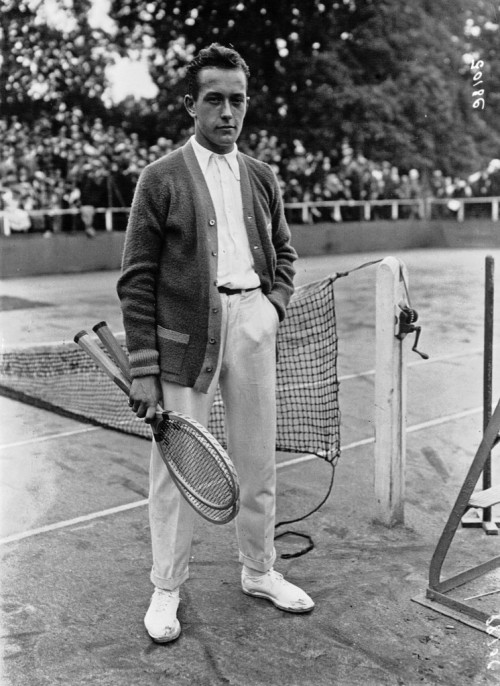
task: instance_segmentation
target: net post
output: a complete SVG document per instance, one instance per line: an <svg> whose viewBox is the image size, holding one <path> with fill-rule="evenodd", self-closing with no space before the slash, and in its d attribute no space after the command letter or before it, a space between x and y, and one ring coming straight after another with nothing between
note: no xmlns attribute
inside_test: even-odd
<svg viewBox="0 0 500 686"><path fill-rule="evenodd" d="M406 353L403 341L396 337L396 327L398 320L399 303L406 300L404 284L408 285L408 276L406 266L399 260L393 257L387 257L378 265L376 283L376 353L375 376L375 476L376 520L388 526L404 524L405 468L406 456Z"/></svg>
<svg viewBox="0 0 500 686"><path fill-rule="evenodd" d="M485 259L485 287L484 310L484 345L483 368L483 434L491 418L493 397L492 393L493 371L493 339L494 317L494 258L489 254ZM492 508L484 508L482 526L486 533L492 535L499 535L498 524L492 517ZM491 452L490 452L483 471L483 490L492 487L492 475Z"/></svg>

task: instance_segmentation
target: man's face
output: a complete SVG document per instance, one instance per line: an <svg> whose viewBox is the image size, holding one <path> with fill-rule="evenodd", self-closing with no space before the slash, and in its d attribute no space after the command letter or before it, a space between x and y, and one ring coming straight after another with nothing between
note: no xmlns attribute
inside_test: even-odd
<svg viewBox="0 0 500 686"><path fill-rule="evenodd" d="M241 131L247 108L247 81L244 72L240 69L221 69L212 67L203 69L198 73L199 92L195 101L189 94L185 98L185 107L194 120L196 140L203 146L215 153L225 154L231 151Z"/></svg>

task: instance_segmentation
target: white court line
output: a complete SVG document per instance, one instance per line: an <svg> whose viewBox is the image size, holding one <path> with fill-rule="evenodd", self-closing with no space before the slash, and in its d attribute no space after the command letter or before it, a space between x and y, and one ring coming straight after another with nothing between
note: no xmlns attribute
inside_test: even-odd
<svg viewBox="0 0 500 686"><path fill-rule="evenodd" d="M104 427L92 426L65 432L61 432L56 434L51 434L41 437L33 437L33 438L8 444L0 445L0 450L28 445L66 437L99 430L100 430Z"/></svg>
<svg viewBox="0 0 500 686"><path fill-rule="evenodd" d="M427 421L423 423L414 425L410 427L407 427L407 433L415 432L425 428L429 428L435 426L445 423L448 421L454 421L458 419L464 418L483 411L483 406L457 413L444 418L439 418L432 420Z"/></svg>
<svg viewBox="0 0 500 686"><path fill-rule="evenodd" d="M433 357L431 357L427 360L420 359L412 362L407 362L407 367L419 366L425 364L427 365L432 363L445 361L460 357L468 357L472 355L483 354L484 350L482 347L465 352L459 352ZM338 382L373 375L375 374L375 368L367 371L338 377ZM499 344L494 344L493 349L500 348Z"/></svg>
<svg viewBox="0 0 500 686"><path fill-rule="evenodd" d="M444 424L450 421L454 421L483 411L483 406L475 408L450 415L407 427L406 432L411 433L436 426ZM293 459L279 463L276 468L291 466L316 459L317 455L304 455ZM364 445L370 444L375 442L375 437L371 437L340 447L342 452Z"/></svg>
<svg viewBox="0 0 500 686"><path fill-rule="evenodd" d="M141 507L147 504L148 500L146 499L124 505L97 512L52 524L41 527L16 534L0 539L0 545L21 540L27 538L43 533L50 532L59 529L90 521L110 515Z"/></svg>
<svg viewBox="0 0 500 686"><path fill-rule="evenodd" d="M437 362L441 362L454 359L454 358L469 357L474 355L483 354L484 350L480 348L465 352L459 352L433 357L426 360L421 359L407 363L406 367L413 367ZM349 380L371 376L375 375L376 369L372 369L367 371L351 374L343 375L338 377L338 382L343 382ZM313 382L308 383L306 382L299 387L303 389L308 388L314 388L317 384ZM281 390L287 390L292 387L297 390L298 386L291 384L284 384ZM499 344L492 347L495 349L500 348Z"/></svg>
<svg viewBox="0 0 500 686"><path fill-rule="evenodd" d="M149 502L146 499L125 505L93 513L72 519L48 525L16 534L0 539L0 545L14 542L41 534L68 527L132 509L144 506ZM478 407L408 427L407 428L407 433L411 433L459 419L481 412L484 407ZM277 465L277 470L316 459L320 459L315 455L305 455L286 461L282 462ZM375 442L375 437L370 437L341 447L341 453L363 445L367 445Z"/></svg>

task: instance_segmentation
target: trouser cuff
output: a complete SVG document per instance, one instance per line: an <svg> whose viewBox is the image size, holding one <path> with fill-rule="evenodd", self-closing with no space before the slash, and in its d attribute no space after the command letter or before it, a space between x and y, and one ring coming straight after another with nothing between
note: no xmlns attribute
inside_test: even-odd
<svg viewBox="0 0 500 686"><path fill-rule="evenodd" d="M251 569L260 573L265 573L271 569L276 559L276 553L273 548L273 552L270 558L266 561L259 561L251 558L247 556L240 552L239 557L239 561L247 567Z"/></svg>
<svg viewBox="0 0 500 686"><path fill-rule="evenodd" d="M170 591L176 590L177 588L189 578L189 571L187 571L183 574L176 577L168 578L164 578L156 575L153 568L150 575L150 579L154 586L163 590Z"/></svg>

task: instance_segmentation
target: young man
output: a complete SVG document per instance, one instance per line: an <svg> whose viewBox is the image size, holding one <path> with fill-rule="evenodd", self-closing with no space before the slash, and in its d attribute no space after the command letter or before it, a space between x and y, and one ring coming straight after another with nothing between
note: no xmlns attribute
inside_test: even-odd
<svg viewBox="0 0 500 686"><path fill-rule="evenodd" d="M276 334L293 291L295 251L290 245L290 233L285 220L278 182L269 166L238 152L236 144L247 110L248 66L237 52L213 43L190 62L185 106L194 123L194 136L182 147L144 168L136 189L127 232L122 271L118 284L133 378L129 404L138 417L151 421L159 401L167 408L188 414L206 426L218 383L224 403L228 450L240 478L240 511L236 520L243 593L271 600L280 609L295 612L309 612L315 604L307 594L274 571L275 478L275 396ZM191 542L196 514L177 491L153 444L150 469L150 495L149 508L153 558L151 577L155 590L144 622L150 637L159 643L177 639L181 629L176 616L180 586L187 578Z"/></svg>

